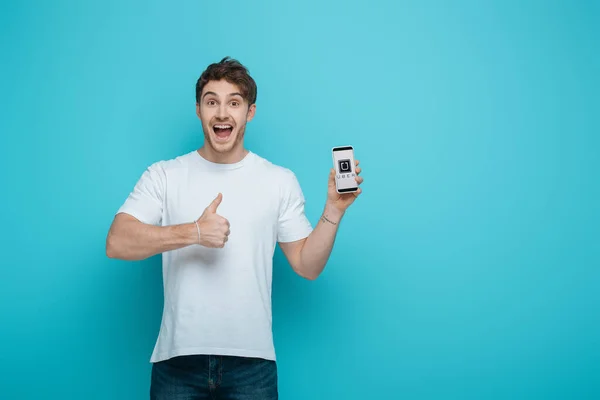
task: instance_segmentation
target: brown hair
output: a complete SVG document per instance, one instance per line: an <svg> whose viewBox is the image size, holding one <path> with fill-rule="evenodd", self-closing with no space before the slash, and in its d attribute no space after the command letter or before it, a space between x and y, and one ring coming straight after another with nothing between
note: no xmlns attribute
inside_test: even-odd
<svg viewBox="0 0 600 400"><path fill-rule="evenodd" d="M196 102L200 103L203 87L210 81L224 79L230 83L238 86L243 98L251 105L256 102L257 92L257 87L255 81L249 74L247 68L238 61L229 57L225 57L220 62L211 64L207 68L201 75L196 84Z"/></svg>

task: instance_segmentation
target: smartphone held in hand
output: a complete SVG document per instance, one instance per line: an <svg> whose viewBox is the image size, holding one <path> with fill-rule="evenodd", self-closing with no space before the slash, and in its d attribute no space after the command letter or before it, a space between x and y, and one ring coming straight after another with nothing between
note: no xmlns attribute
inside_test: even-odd
<svg viewBox="0 0 600 400"><path fill-rule="evenodd" d="M335 177L336 189L338 193L347 193L356 192L358 189L358 185L356 180L356 176L354 154L354 150L352 146L339 146L332 148L332 154L335 173Z"/></svg>

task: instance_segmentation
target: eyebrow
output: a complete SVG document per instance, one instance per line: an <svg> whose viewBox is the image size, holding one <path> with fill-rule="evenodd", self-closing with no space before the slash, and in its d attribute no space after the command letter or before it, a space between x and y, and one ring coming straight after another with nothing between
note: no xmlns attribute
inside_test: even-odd
<svg viewBox="0 0 600 400"><path fill-rule="evenodd" d="M213 95L218 97L218 96L215 92L209 91L205 93L203 97L206 97L208 95ZM236 96L244 97L238 92L233 92L228 95L231 97L238 95Z"/></svg>

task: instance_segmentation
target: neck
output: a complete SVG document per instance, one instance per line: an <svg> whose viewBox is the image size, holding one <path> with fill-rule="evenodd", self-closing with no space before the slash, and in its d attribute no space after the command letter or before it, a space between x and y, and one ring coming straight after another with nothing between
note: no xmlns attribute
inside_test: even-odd
<svg viewBox="0 0 600 400"><path fill-rule="evenodd" d="M206 160L214 163L225 164L231 164L236 163L240 161L248 154L248 150L243 148L244 147L235 148L230 151L226 153L220 153L215 151L208 146L204 145L196 151Z"/></svg>

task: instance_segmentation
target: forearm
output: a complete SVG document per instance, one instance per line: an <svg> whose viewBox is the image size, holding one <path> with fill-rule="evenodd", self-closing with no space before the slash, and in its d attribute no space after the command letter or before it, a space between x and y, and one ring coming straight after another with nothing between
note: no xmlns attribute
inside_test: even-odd
<svg viewBox="0 0 600 400"><path fill-rule="evenodd" d="M311 279L316 279L322 272L331 254L341 219L344 213L331 206L327 205L317 225L307 239L300 253L300 270L303 275Z"/></svg>
<svg viewBox="0 0 600 400"><path fill-rule="evenodd" d="M158 254L198 243L198 235L196 227L194 223L168 226L162 227L145 224L135 219L121 216L117 216L117 219L109 231L106 243L106 252L108 257L126 260L142 260Z"/></svg>

